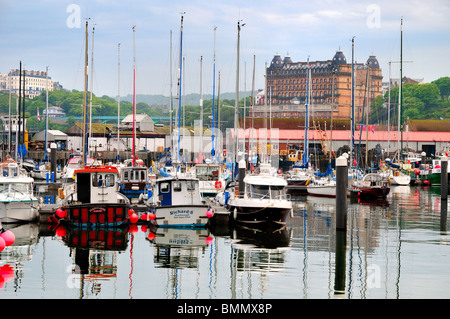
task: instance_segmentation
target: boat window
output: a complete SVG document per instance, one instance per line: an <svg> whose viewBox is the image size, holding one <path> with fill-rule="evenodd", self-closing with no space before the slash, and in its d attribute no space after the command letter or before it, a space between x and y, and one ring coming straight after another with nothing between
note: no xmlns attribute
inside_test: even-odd
<svg viewBox="0 0 450 319"><path fill-rule="evenodd" d="M176 192L180 192L182 189L181 183L179 182L173 182L173 190Z"/></svg>
<svg viewBox="0 0 450 319"><path fill-rule="evenodd" d="M25 194L29 193L29 184L25 183L13 183L15 184L11 184L11 191L15 192L19 192Z"/></svg>
<svg viewBox="0 0 450 319"><path fill-rule="evenodd" d="M4 192L8 191L9 187L9 184L0 184L0 192Z"/></svg>
<svg viewBox="0 0 450 319"><path fill-rule="evenodd" d="M273 199L277 198L281 198L284 194L285 196L285 187L283 186L272 186L270 187L271 193L271 198Z"/></svg>
<svg viewBox="0 0 450 319"><path fill-rule="evenodd" d="M160 184L160 192L162 193L166 193L170 192L170 183L166 182L164 182Z"/></svg>
<svg viewBox="0 0 450 319"><path fill-rule="evenodd" d="M264 198L262 197L268 198L269 190L269 186L263 185L251 185L251 197L254 198Z"/></svg>
<svg viewBox="0 0 450 319"><path fill-rule="evenodd" d="M219 166L215 165L211 166L196 166L196 177L201 181L213 181L218 180L219 174Z"/></svg>
<svg viewBox="0 0 450 319"><path fill-rule="evenodd" d="M188 192L189 191L191 191L195 190L195 181L189 180L191 181L187 181L186 184Z"/></svg>
<svg viewBox="0 0 450 319"><path fill-rule="evenodd" d="M129 177L128 174L129 176L128 172L129 174L128 170L125 170L124 173L124 180L128 180L129 178Z"/></svg>
<svg viewBox="0 0 450 319"><path fill-rule="evenodd" d="M110 187L114 186L115 181L114 174L106 174L105 177L105 187Z"/></svg>
<svg viewBox="0 0 450 319"><path fill-rule="evenodd" d="M99 187L99 183L102 181L99 181L99 175L96 173L92 175L92 186L97 187Z"/></svg>
<svg viewBox="0 0 450 319"><path fill-rule="evenodd" d="M146 180L146 176L144 175L146 175L144 170L142 170L141 173L141 179L140 177L141 181L145 181Z"/></svg>

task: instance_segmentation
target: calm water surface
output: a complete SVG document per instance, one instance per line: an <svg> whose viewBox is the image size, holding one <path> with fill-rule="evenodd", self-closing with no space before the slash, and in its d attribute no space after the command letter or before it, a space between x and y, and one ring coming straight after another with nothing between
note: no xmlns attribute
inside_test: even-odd
<svg viewBox="0 0 450 319"><path fill-rule="evenodd" d="M329 299L333 298L368 299L450 298L450 250L447 243L448 203L440 200L439 190L417 187L393 187L387 201L348 203L348 229L345 233L335 231L335 200L310 197L299 197L294 201L295 215L281 231L269 232L221 227L210 230L151 230L141 226L126 231L110 232L56 232L48 230L47 225L29 224L17 226L3 225L16 234L16 242L0 253L0 298L75 299L194 299L198 298L207 299Z"/></svg>

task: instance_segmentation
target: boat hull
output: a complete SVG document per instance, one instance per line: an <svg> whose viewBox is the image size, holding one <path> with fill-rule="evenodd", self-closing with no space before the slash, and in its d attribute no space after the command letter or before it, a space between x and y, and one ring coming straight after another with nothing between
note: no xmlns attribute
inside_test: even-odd
<svg viewBox="0 0 450 319"><path fill-rule="evenodd" d="M359 197L368 198L386 198L390 191L390 187L386 187L382 186L384 187L355 187L354 186L353 191L358 194Z"/></svg>
<svg viewBox="0 0 450 319"><path fill-rule="evenodd" d="M308 186L307 188L307 192L309 195L325 197L336 197L336 186Z"/></svg>
<svg viewBox="0 0 450 319"><path fill-rule="evenodd" d="M205 205L172 205L168 206L159 206L152 208L156 216L155 220L155 224L159 227L205 227L208 223L207 211L209 210L209 206Z"/></svg>
<svg viewBox="0 0 450 319"><path fill-rule="evenodd" d="M39 203L37 199L33 200L26 200L4 201L0 202L0 221L3 223L16 223L29 222L33 221L38 220L39 214L38 207Z"/></svg>
<svg viewBox="0 0 450 319"><path fill-rule="evenodd" d="M130 207L127 203L108 204L88 203L84 203L80 204L72 204L61 207L66 210L67 216L60 221L64 223L79 228L114 227L119 227L125 224L129 223L129 216L128 211Z"/></svg>
<svg viewBox="0 0 450 319"><path fill-rule="evenodd" d="M262 200L256 202L248 203L248 201L244 199L235 199L230 201L229 208L231 215L233 221L240 223L256 225L269 224L273 223L282 225L286 224L287 217L292 213L292 204L288 201L276 204L273 202Z"/></svg>

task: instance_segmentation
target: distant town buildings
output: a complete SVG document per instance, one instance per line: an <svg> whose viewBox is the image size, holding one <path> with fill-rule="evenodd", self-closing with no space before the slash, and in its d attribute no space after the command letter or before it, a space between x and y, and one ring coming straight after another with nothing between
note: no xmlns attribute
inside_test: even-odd
<svg viewBox="0 0 450 319"><path fill-rule="evenodd" d="M45 71L23 70L22 81L24 81L25 87L25 97L29 98L33 98L38 95L39 95L48 88L51 92L54 88L54 83L50 76L47 79L47 74ZM0 91L10 91L14 94L19 95L19 81L20 77L19 73L19 69L14 69L7 73L0 73ZM22 90L23 88L23 82L22 83Z"/></svg>
<svg viewBox="0 0 450 319"><path fill-rule="evenodd" d="M249 115L253 117L291 118L305 118L305 106L307 91L307 73L310 68L311 74L309 109L312 113L312 117L316 119L329 119L332 111L334 119L349 119L351 115L351 87L352 79L351 74L352 64L348 63L343 51L337 50L333 59L324 61L293 62L289 55L282 59L278 53L273 58L266 70L266 92L258 92L256 103ZM354 82L354 103L356 120L361 120L364 102L370 102L382 93L382 72L375 55L370 55L366 63L354 63Z"/></svg>

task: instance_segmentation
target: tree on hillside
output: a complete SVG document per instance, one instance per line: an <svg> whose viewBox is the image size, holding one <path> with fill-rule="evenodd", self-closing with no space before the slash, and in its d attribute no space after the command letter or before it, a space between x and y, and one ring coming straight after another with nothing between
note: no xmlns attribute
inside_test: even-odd
<svg viewBox="0 0 450 319"><path fill-rule="evenodd" d="M450 77L442 77L432 82L430 82L437 85L440 91L441 100L442 99L448 99L450 96Z"/></svg>

